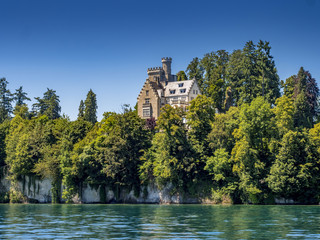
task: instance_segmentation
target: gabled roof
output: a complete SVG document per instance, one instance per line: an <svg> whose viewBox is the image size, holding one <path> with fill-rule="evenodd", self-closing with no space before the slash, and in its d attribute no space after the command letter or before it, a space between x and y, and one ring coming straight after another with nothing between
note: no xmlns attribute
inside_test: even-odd
<svg viewBox="0 0 320 240"><path fill-rule="evenodd" d="M155 82L151 81L148 79L147 79L144 84L139 94L137 99L139 100L139 99L147 84L149 84L151 87L152 91L156 96L157 97L162 97L158 95L158 91L156 90L161 89L163 89L161 85L160 85Z"/></svg>
<svg viewBox="0 0 320 240"><path fill-rule="evenodd" d="M166 97L175 96L179 96L188 95L195 81L195 79L191 80L179 81L169 82L168 83L165 87L165 95ZM175 94L170 94L170 91L174 90L175 90ZM185 90L182 94L181 91L179 91L183 89L185 89Z"/></svg>

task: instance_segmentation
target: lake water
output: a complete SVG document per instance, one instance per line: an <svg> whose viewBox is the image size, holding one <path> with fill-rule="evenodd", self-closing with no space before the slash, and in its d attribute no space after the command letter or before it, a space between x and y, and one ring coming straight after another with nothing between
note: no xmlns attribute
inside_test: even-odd
<svg viewBox="0 0 320 240"><path fill-rule="evenodd" d="M320 239L320 206L264 206L242 205L225 206L219 205L65 205L10 205L1 204L0 209L0 239L124 239Z"/></svg>

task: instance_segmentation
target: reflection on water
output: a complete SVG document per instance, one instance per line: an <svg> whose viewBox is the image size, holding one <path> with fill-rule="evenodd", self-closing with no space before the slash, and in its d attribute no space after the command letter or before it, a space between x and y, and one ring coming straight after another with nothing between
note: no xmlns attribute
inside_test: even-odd
<svg viewBox="0 0 320 240"><path fill-rule="evenodd" d="M237 205L231 206L209 205L0 205L0 239L96 239L320 239L320 207L316 206L265 206Z"/></svg>

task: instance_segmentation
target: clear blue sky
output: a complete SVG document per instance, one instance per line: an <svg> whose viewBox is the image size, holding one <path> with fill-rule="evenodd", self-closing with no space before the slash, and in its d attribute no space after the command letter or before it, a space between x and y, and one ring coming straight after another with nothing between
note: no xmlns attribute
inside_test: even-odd
<svg viewBox="0 0 320 240"><path fill-rule="evenodd" d="M172 72L176 73L180 70L185 70L189 62L195 57L202 57L206 53L222 49L232 51L243 47L248 40L265 40L270 42L280 78L284 79L298 72L300 65L310 72L319 84L320 76L320 0L286 0L264 1L254 0L194 1L180 0L143 1L123 0L112 1L94 0L0 0L1 19L0 24L0 77L6 77L9 82L8 88L12 91L22 85L30 98L42 97L47 87L56 90L61 100L62 112L70 116L72 120L76 119L80 100L85 98L90 88L97 94L99 121L104 111L121 111L121 104L128 103L134 107L139 92L147 76L147 67L161 66L161 57L173 57Z"/></svg>

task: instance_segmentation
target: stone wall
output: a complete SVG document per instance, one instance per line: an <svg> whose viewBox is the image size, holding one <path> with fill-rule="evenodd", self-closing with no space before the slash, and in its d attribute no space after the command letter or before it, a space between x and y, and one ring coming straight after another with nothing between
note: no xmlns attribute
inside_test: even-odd
<svg viewBox="0 0 320 240"><path fill-rule="evenodd" d="M138 115L142 118L150 118L151 116L145 117L143 115L143 106L145 103L145 99L149 99L150 107L151 105L151 109L152 118L153 116L156 120L159 116L160 112L160 101L158 95L157 97L157 92L153 89L149 81L146 81L139 95L138 102L137 101L138 107ZM148 94L147 96L147 92L148 90Z"/></svg>

